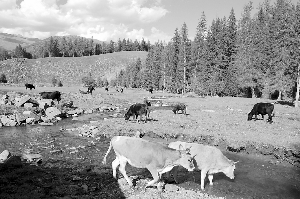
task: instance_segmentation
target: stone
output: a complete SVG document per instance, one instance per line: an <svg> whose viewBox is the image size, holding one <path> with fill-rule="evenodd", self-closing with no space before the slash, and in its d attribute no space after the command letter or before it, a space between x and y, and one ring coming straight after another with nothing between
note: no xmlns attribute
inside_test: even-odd
<svg viewBox="0 0 300 199"><path fill-rule="evenodd" d="M51 126L55 124L48 122L46 122L48 123L44 122L39 123L40 125L45 126Z"/></svg>
<svg viewBox="0 0 300 199"><path fill-rule="evenodd" d="M8 116L2 115L0 121L1 119L1 124L2 122L3 126L16 126L17 124L16 116L14 115L6 115Z"/></svg>
<svg viewBox="0 0 300 199"><path fill-rule="evenodd" d="M29 111L25 111L24 110L23 115L29 115L33 112Z"/></svg>
<svg viewBox="0 0 300 199"><path fill-rule="evenodd" d="M62 104L63 107L72 108L73 106L73 101L68 101L70 102L66 102Z"/></svg>
<svg viewBox="0 0 300 199"><path fill-rule="evenodd" d="M6 100L4 99L9 99L9 97L6 93L5 95L3 95L1 99Z"/></svg>
<svg viewBox="0 0 300 199"><path fill-rule="evenodd" d="M15 105L18 107L20 107L24 105L27 101L31 99L30 96L26 95L24 96L23 96L20 98L15 98Z"/></svg>
<svg viewBox="0 0 300 199"><path fill-rule="evenodd" d="M26 109L31 108L34 106L32 103L31 103L24 103L23 107L24 105L24 108L28 108Z"/></svg>
<svg viewBox="0 0 300 199"><path fill-rule="evenodd" d="M26 120L26 124L33 124L35 122L35 118L27 118Z"/></svg>
<svg viewBox="0 0 300 199"><path fill-rule="evenodd" d="M62 112L55 107L48 107L45 112L46 116L50 119L54 118L55 117L60 115L61 113Z"/></svg>
<svg viewBox="0 0 300 199"><path fill-rule="evenodd" d="M50 107L54 105L54 103L52 99L40 99L42 100L38 100L37 103L39 104L39 108L44 109L48 109L46 108Z"/></svg>
<svg viewBox="0 0 300 199"><path fill-rule="evenodd" d="M84 113L87 114L92 114L93 112L93 110L89 109L90 110L85 110Z"/></svg>
<svg viewBox="0 0 300 199"><path fill-rule="evenodd" d="M0 163L2 163L8 159L11 154L10 153L8 150L4 150L0 155Z"/></svg>

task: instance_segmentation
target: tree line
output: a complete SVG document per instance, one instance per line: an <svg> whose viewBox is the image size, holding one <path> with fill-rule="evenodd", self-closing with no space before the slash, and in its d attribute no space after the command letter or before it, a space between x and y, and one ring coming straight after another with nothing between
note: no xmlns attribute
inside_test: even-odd
<svg viewBox="0 0 300 199"><path fill-rule="evenodd" d="M297 79L299 85L300 31L300 4L295 5L287 0L277 0L272 6L269 1L265 1L253 15L252 1L245 5L241 19L237 22L233 8L228 18L216 18L208 29L204 12L203 12L197 26L196 34L193 40L189 40L187 24L183 24L180 30L176 27L173 37L168 43L158 42L151 46L145 64L139 61L126 69L121 71L113 82L114 84L129 87L140 87L147 88L152 87L157 90L166 89L171 92L184 92L193 91L202 95L236 96L263 97L270 98L275 97L279 99L283 96L293 98L299 93L296 89Z"/></svg>
<svg viewBox="0 0 300 199"><path fill-rule="evenodd" d="M146 42L143 38L141 41L128 39L120 39L116 42L112 41L108 42L96 42L92 39L81 37L70 36L56 37L58 36L52 37L40 42L26 48L21 46L20 44L11 52L4 49L0 49L0 60L3 60L13 58L25 58L32 59L50 57L76 57L96 55L124 51L148 51L151 45L149 40Z"/></svg>

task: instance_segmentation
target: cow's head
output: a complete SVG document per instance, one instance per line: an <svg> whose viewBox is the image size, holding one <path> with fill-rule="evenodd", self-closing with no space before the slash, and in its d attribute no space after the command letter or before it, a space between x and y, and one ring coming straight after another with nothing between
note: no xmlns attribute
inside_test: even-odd
<svg viewBox="0 0 300 199"><path fill-rule="evenodd" d="M130 116L132 115L130 111L128 111L124 116L125 120L129 120Z"/></svg>
<svg viewBox="0 0 300 199"><path fill-rule="evenodd" d="M252 120L253 115L251 111L248 115L248 121Z"/></svg>
<svg viewBox="0 0 300 199"><path fill-rule="evenodd" d="M194 159L190 154L190 148L184 149L184 148L180 143L179 148L179 150L181 157L179 160L179 164L185 168L189 171L193 171L195 168L194 163Z"/></svg>
<svg viewBox="0 0 300 199"><path fill-rule="evenodd" d="M235 162L231 161L231 164L223 170L223 173L228 177L231 179L234 179L235 175L234 177L234 171L236 167L235 164L238 162Z"/></svg>

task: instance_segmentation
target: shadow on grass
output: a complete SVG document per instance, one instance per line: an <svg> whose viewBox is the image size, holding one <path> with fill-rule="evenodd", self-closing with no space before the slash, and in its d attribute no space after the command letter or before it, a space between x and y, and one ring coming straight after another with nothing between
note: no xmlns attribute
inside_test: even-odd
<svg viewBox="0 0 300 199"><path fill-rule="evenodd" d="M290 101L278 101L275 103L282 105L284 105L294 107L294 103Z"/></svg>
<svg viewBox="0 0 300 199"><path fill-rule="evenodd" d="M70 162L61 162L55 163L47 162L37 166L24 163L19 156L12 156L4 163L0 165L0 198L12 199L23 198L21 199L60 198L113 198L125 198L124 193L120 190L118 182L113 178L110 170L105 169L103 168L96 172L90 169L80 171L71 165L75 166Z"/></svg>

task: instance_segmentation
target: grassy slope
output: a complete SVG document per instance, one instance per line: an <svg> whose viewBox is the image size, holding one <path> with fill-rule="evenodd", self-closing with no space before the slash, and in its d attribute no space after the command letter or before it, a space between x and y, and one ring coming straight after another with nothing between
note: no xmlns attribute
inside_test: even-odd
<svg viewBox="0 0 300 199"><path fill-rule="evenodd" d="M0 71L6 75L9 82L11 82L13 78L17 73L12 68L22 67L24 68L22 73L26 76L20 80L20 83L30 82L36 84L42 84L47 85L51 84L51 80L53 76L62 81L65 86L76 85L81 84L82 77L87 76L91 72L93 78L97 79L99 77L105 77L109 80L115 77L118 72L123 69L129 64L136 61L137 58L141 58L142 62L146 58L147 52L139 52L131 51L129 52L120 52L101 55L90 56L84 57L66 57L44 58L28 60L23 64L19 66L14 61L10 60L0 63Z"/></svg>
<svg viewBox="0 0 300 199"><path fill-rule="evenodd" d="M11 50L15 49L15 47L19 45L24 46L32 44L40 40L36 38L26 38L19 35L8 34L4 33L0 33L0 46L7 50Z"/></svg>

